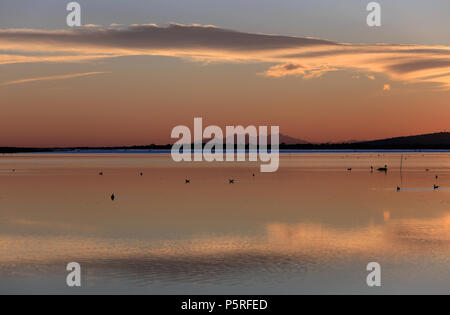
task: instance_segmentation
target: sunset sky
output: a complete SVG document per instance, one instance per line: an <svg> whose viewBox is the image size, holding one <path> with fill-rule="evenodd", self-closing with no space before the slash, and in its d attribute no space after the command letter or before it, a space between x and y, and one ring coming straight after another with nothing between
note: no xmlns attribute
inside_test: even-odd
<svg viewBox="0 0 450 315"><path fill-rule="evenodd" d="M368 1L354 0L309 0L305 1L283 0L151 0L102 0L78 1L82 8L82 28L72 29L66 25L66 6L69 1L51 0L0 0L0 146L100 146L169 143L172 128L178 125L193 126L193 117L202 117L206 125L278 125L282 134L314 142L361 140L445 131L449 129L450 109L450 2L446 0L411 0L379 1L382 6L382 27L370 28L366 23Z"/></svg>

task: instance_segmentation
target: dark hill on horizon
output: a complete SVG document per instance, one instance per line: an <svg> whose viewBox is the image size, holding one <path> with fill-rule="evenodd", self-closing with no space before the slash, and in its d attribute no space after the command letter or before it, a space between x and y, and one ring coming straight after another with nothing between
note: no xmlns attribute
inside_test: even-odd
<svg viewBox="0 0 450 315"><path fill-rule="evenodd" d="M350 143L330 143L314 144L298 139L283 135L280 135L280 149L289 150L403 150L450 150L450 132L441 132L437 133L409 136ZM89 150L101 151L122 150L171 150L171 144L161 145L151 145L112 147L84 147L62 148L27 148L5 147L0 147L0 153L27 153L50 152L90 151Z"/></svg>
<svg viewBox="0 0 450 315"><path fill-rule="evenodd" d="M358 142L357 144L377 146L387 146L398 145L405 146L409 145L414 146L422 146L445 145L450 145L450 132L442 132L438 133L419 135L413 136L399 137L387 139L383 139L370 141Z"/></svg>
<svg viewBox="0 0 450 315"><path fill-rule="evenodd" d="M304 145L289 145L284 147L284 149L302 149L306 150L311 149L337 150L341 149L360 150L436 150L450 150L450 132L439 132L441 133L436 133L392 138L350 143L328 143Z"/></svg>

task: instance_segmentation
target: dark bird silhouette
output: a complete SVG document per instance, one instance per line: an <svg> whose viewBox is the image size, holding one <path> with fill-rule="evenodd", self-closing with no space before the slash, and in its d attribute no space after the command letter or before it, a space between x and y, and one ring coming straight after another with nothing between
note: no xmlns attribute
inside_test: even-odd
<svg viewBox="0 0 450 315"><path fill-rule="evenodd" d="M388 168L386 164L384 167L380 168L378 168L378 171L383 172L387 172L388 170Z"/></svg>
<svg viewBox="0 0 450 315"><path fill-rule="evenodd" d="M111 200L114 201L115 199L115 197L114 192L111 196Z"/></svg>
<svg viewBox="0 0 450 315"><path fill-rule="evenodd" d="M434 185L434 190L436 190L440 188L440 186Z"/></svg>
<svg viewBox="0 0 450 315"><path fill-rule="evenodd" d="M185 179L185 183L188 184L192 181L189 179Z"/></svg>
<svg viewBox="0 0 450 315"><path fill-rule="evenodd" d="M235 182L235 180L233 179L229 179L229 183L232 184L236 183Z"/></svg>
<svg viewBox="0 0 450 315"><path fill-rule="evenodd" d="M398 185L397 187L397 191L400 191L401 189Z"/></svg>

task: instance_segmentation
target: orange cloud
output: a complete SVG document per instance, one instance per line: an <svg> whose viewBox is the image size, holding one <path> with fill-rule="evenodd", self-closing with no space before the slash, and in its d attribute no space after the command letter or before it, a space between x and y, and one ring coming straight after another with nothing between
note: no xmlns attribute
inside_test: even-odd
<svg viewBox="0 0 450 315"><path fill-rule="evenodd" d="M166 27L151 25L134 25L127 28L119 27L85 27L67 30L38 30L14 29L0 30L0 64L31 62L77 62L96 59L138 55L158 56L169 56L207 63L214 62L252 63L256 62L272 64L262 75L277 78L292 75L308 79L318 77L330 71L349 70L366 75L369 79L373 79L375 73L384 73L393 79L408 82L431 82L445 89L450 89L450 46L444 46L343 44L320 39L246 33L223 29L211 26L172 24Z"/></svg>
<svg viewBox="0 0 450 315"><path fill-rule="evenodd" d="M8 85L14 85L27 83L39 81L60 80L83 77L88 76L103 74L107 73L105 72L89 72L85 73L81 73L62 75L50 76L42 77L30 78L18 80L10 81L0 84L5 86Z"/></svg>
<svg viewBox="0 0 450 315"><path fill-rule="evenodd" d="M263 75L269 77L274 77L278 78L290 75L296 75L301 76L305 79L317 78L323 75L328 72L335 71L339 70L336 68L331 68L327 65L309 65L305 66L289 63L291 64L287 64L277 65L269 68Z"/></svg>

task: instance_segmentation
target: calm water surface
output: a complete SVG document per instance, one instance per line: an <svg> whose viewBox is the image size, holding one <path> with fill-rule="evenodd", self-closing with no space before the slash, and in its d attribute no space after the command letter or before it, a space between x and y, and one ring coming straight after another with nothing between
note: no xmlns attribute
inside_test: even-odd
<svg viewBox="0 0 450 315"><path fill-rule="evenodd" d="M328 154L282 154L279 171L271 174L259 174L259 165L252 163L174 163L168 155L135 154L117 155L4 155L0 157L0 293L108 293L241 294L364 293L450 293L450 153L409 153L404 155L403 168L400 172L401 154ZM83 287L69 290L65 285L67 262L80 262L83 273ZM366 287L366 265L373 260L382 265L382 287L375 289ZM391 168L387 173L370 170L370 166L381 167L386 164ZM230 178L236 178L236 184L227 183ZM442 186L438 191L433 189L434 183ZM113 192L117 198L114 202L109 198ZM191 184L185 184L185 178L191 178Z"/></svg>

